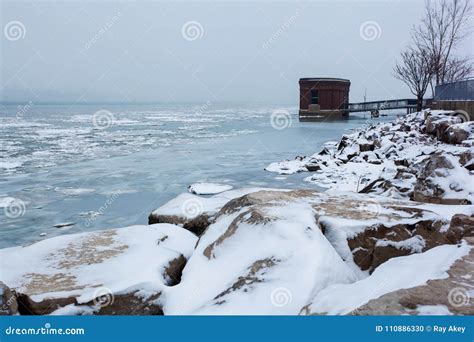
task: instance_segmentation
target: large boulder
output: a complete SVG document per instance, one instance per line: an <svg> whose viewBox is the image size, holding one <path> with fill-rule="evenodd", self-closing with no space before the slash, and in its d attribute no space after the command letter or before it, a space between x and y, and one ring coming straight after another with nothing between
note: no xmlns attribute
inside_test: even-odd
<svg viewBox="0 0 474 342"><path fill-rule="evenodd" d="M58 311L63 314L125 314L129 315L152 314L162 314L161 297L168 287L179 282L185 261L191 254L197 239L193 234L179 227L167 224L160 224L149 226L133 226L125 228L60 236L42 241L26 247L16 247L0 250L0 257L2 261L1 280L16 292L19 312L23 314L48 314Z"/></svg>
<svg viewBox="0 0 474 342"><path fill-rule="evenodd" d="M13 292L7 285L0 281L0 315L13 315L18 314L18 306L16 293Z"/></svg>
<svg viewBox="0 0 474 342"><path fill-rule="evenodd" d="M200 236L204 231L214 220L215 216L222 206L223 206L231 199L245 195L245 194L261 190L261 188L244 188L234 190L226 191L210 197L199 196L191 193L184 193L172 199L152 212L148 218L148 224L167 223L177 225L186 229L198 236Z"/></svg>
<svg viewBox="0 0 474 342"><path fill-rule="evenodd" d="M437 152L420 163L420 169L414 189L413 196L414 201L430 203L445 204L471 204L474 199L474 182L472 182L472 176L467 169L462 167L459 162L459 158L451 154L442 152Z"/></svg>
<svg viewBox="0 0 474 342"><path fill-rule="evenodd" d="M455 214L451 220L449 229L447 233L447 238L451 240L455 240L461 237L465 238L470 237L474 237L474 215Z"/></svg>
<svg viewBox="0 0 474 342"><path fill-rule="evenodd" d="M471 293L474 288L474 269L472 266L474 263L474 248L471 248L469 253L456 261L447 271L443 279L431 279L418 286L405 288L390 292L370 301L353 311L352 314L359 315L425 315L429 314L440 315L474 315L474 298ZM474 239L471 237L466 239L472 246Z"/></svg>
<svg viewBox="0 0 474 342"><path fill-rule="evenodd" d="M470 171L474 171L474 149L469 149L465 151L462 151L459 155L459 160L460 164L468 170Z"/></svg>
<svg viewBox="0 0 474 342"><path fill-rule="evenodd" d="M325 233L325 235L341 256L349 263L353 262L360 270L372 272L382 264L392 258L426 251L441 244L455 244L462 240L466 233L455 228L449 228L449 219L435 213L439 209L434 205L430 211L430 206L403 200L388 199L381 196L374 196L350 194L335 194L322 194L317 197L320 201L312 204L319 224Z"/></svg>
<svg viewBox="0 0 474 342"><path fill-rule="evenodd" d="M440 218L438 219L416 220L415 223L407 223L397 224L393 226L387 226L383 224L377 224L363 231L363 232L348 240L349 247L353 253L354 260L359 267L363 270L368 270L372 272L379 266L391 258L422 252L442 244L457 244L462 238L462 234L453 234L449 235L444 231L445 225L448 223Z"/></svg>
<svg viewBox="0 0 474 342"><path fill-rule="evenodd" d="M438 115L427 115L425 122L426 133L434 135L440 140L443 141L447 140L447 129L452 125L461 123L461 119L455 116L446 114L442 114Z"/></svg>
<svg viewBox="0 0 474 342"><path fill-rule="evenodd" d="M462 144L464 140L472 139L474 131L474 122L470 121L472 122L468 122L450 125L442 136L442 141L447 143L454 144Z"/></svg>
<svg viewBox="0 0 474 342"><path fill-rule="evenodd" d="M353 314L364 315L372 315L389 314L393 315L408 314L426 314L430 313L449 314L450 310L441 312L439 306L446 306L451 310L454 305L449 305L449 301L453 300L460 304L459 309L450 312L455 313L473 314L472 301L468 295L473 286L473 270L472 265L474 252L466 242L460 245L442 245L422 253L398 257L389 260L374 271L370 276L349 284L340 284L330 285L321 291L306 305L301 310L301 314L318 315L326 314L335 315ZM461 283L465 287L461 294L465 298L459 298L458 292Z"/></svg>
<svg viewBox="0 0 474 342"><path fill-rule="evenodd" d="M330 284L351 282L357 280L354 272L342 259L326 238L315 220L314 211L309 202L319 193L309 190L297 190L293 191L260 191L234 199L222 207L215 219L200 238L195 251L184 268L181 283L171 289L164 306L164 314L298 314L301 307L314 294Z"/></svg>

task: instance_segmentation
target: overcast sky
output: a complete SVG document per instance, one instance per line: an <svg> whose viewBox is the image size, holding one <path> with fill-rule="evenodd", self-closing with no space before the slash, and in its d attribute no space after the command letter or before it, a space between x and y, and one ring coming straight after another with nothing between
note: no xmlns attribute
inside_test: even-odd
<svg viewBox="0 0 474 342"><path fill-rule="evenodd" d="M412 97L406 87L392 77L392 69L400 51L408 42L410 28L421 18L424 1L325 1L301 2L171 2L129 1L87 2L71 1L2 1L1 74L1 97L3 101L62 102L182 102L232 101L298 105L298 78L318 76L347 78L351 80L350 101L361 101L367 88L367 100ZM473 53L472 48L466 43L459 53Z"/></svg>

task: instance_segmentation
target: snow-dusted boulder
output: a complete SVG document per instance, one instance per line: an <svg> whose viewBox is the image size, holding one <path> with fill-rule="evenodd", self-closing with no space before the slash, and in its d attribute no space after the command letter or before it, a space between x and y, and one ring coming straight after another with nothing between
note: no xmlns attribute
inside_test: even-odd
<svg viewBox="0 0 474 342"><path fill-rule="evenodd" d="M253 192L261 190L261 188L240 188L242 189L229 190L210 197L204 197L189 193L183 193L174 198L155 210L148 216L148 224L167 223L181 226L195 234L200 236L213 220L218 211L229 201L237 197Z"/></svg>
<svg viewBox="0 0 474 342"><path fill-rule="evenodd" d="M197 239L193 234L181 228L167 224L148 226L133 226L124 228L60 236L44 240L29 246L8 248L0 250L0 257L2 264L0 280L16 292L21 314L49 314L58 309L63 314L162 314L161 297L166 288L179 282L182 268L192 252Z"/></svg>
<svg viewBox="0 0 474 342"><path fill-rule="evenodd" d="M434 135L439 139L442 140L446 139L446 132L447 128L451 125L461 123L461 119L455 116L443 113L439 113L438 115L427 115L425 122L426 129L426 133Z"/></svg>
<svg viewBox="0 0 474 342"><path fill-rule="evenodd" d="M465 314L472 314L474 310L469 294L470 289L474 286L474 272L472 266L474 259L474 251L466 242L461 245L447 245L439 246L423 253L394 258L381 265L368 277L353 283L330 285L318 293L309 304L302 309L302 314L318 315L325 314L335 315L346 314L371 315L389 314L393 315L408 314L429 314L438 309L437 306L446 306L450 310L437 314L448 314L454 309L456 313ZM455 294L451 291L461 291L460 283L467 287L460 295L468 298L454 298L459 294ZM456 305L453 300L460 301L467 301L461 305Z"/></svg>
<svg viewBox="0 0 474 342"><path fill-rule="evenodd" d="M18 305L17 300L16 293L13 292L7 285L0 281L0 316L3 315L14 315L18 313Z"/></svg>
<svg viewBox="0 0 474 342"><path fill-rule="evenodd" d="M380 223L374 225L353 237L348 239L348 243L353 255L355 263L363 270L368 270L371 272L391 258L422 252L443 244L456 244L461 240L463 235L460 233L447 235L446 227L449 223L440 217L419 209L406 207L400 207L397 211L406 217L400 219L395 225L387 225Z"/></svg>
<svg viewBox="0 0 474 342"><path fill-rule="evenodd" d="M454 144L462 144L465 140L474 139L474 122L470 121L464 123L454 124L450 125L446 130L442 140L447 143Z"/></svg>
<svg viewBox="0 0 474 342"><path fill-rule="evenodd" d="M474 237L474 215L456 214L452 217L450 224L449 230L447 236L448 239L453 240L460 236L465 237Z"/></svg>
<svg viewBox="0 0 474 342"><path fill-rule="evenodd" d="M472 266L474 263L474 238L465 238L471 246L469 253L456 261L442 277L435 277L431 276L425 283L418 286L407 288L407 283L400 289L386 294L378 298L371 300L351 313L361 315L453 315L474 315L474 298L471 291L474 287L474 269ZM439 255L434 255L435 259L426 262L427 266L422 267L431 267L439 261ZM452 260L453 255L458 256L464 247L463 246L454 251L447 258ZM445 245L432 250L433 252L448 248ZM446 269L443 266L441 270Z"/></svg>
<svg viewBox="0 0 474 342"><path fill-rule="evenodd" d="M417 177L417 181L414 188L413 199L420 202L448 204L469 204L474 203L474 178L467 169L461 166L459 162L459 158L447 153L437 152L421 163L421 169Z"/></svg>
<svg viewBox="0 0 474 342"><path fill-rule="evenodd" d="M312 191L297 190L288 192L278 191L262 191L246 195L231 201L224 206L215 220L200 238L195 251L183 271L181 283L171 289L168 294L164 309L165 314L298 314L302 306L316 293L332 283L348 283L356 280L356 274L342 259L326 238L315 220L313 208L308 201L316 193Z"/></svg>
<svg viewBox="0 0 474 342"><path fill-rule="evenodd" d="M428 114L425 121L426 133L434 135L442 142L450 144L461 144L465 141L472 140L474 137L474 122L470 121L463 122L463 119L451 112L439 112L434 115Z"/></svg>
<svg viewBox="0 0 474 342"><path fill-rule="evenodd" d="M469 171L474 171L474 148L463 151L459 154L459 161L461 165Z"/></svg>
<svg viewBox="0 0 474 342"><path fill-rule="evenodd" d="M392 258L422 252L442 244L458 244L464 236L469 235L468 231L450 228L450 218L461 209L457 206L428 205L410 201L389 199L379 196L345 193L322 193L311 198L310 202L315 212L315 216L326 237L347 263L355 265L361 270L372 272L383 263ZM474 211L474 206L465 206L466 214Z"/></svg>

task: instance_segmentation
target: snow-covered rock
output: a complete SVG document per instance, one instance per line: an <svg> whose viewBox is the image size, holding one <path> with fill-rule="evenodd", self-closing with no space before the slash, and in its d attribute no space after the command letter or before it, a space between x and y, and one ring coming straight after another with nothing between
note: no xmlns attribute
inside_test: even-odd
<svg viewBox="0 0 474 342"><path fill-rule="evenodd" d="M133 226L125 228L60 236L44 240L29 246L8 248L0 250L0 257L2 264L0 280L16 292L22 313L47 314L61 308L67 312L80 313L113 314L162 314L161 295L166 288L178 282L186 260L191 254L197 239L193 234L179 227L167 224L159 224L150 226Z"/></svg>
<svg viewBox="0 0 474 342"><path fill-rule="evenodd" d="M353 314L362 315L474 315L474 296L472 296L474 285L474 248L471 247L470 252L462 258L456 260L443 277L436 278L432 276L425 283L418 286L407 288L407 283L400 289L386 294L378 298L371 300L351 313ZM472 247L474 243L473 237L465 238ZM448 256L448 260L461 251L459 249ZM438 262L440 255L434 255L434 261ZM441 246L431 251L447 248L447 246Z"/></svg>
<svg viewBox="0 0 474 342"><path fill-rule="evenodd" d="M330 284L351 282L357 279L353 271L342 259L326 238L316 223L312 206L304 199L313 196L313 191L260 191L232 200L223 207L216 219L200 238L195 251L183 271L181 283L171 289L166 299L164 309L165 314L298 314L301 308L314 294Z"/></svg>
<svg viewBox="0 0 474 342"><path fill-rule="evenodd" d="M445 134L443 136L443 141L447 143L454 144L461 144L465 141L474 138L474 122L470 121L471 122L466 122L457 124L453 124L449 126L446 130Z"/></svg>
<svg viewBox="0 0 474 342"><path fill-rule="evenodd" d="M262 190L262 188L240 188L242 189L229 190L210 197L204 197L188 193L184 193L177 196L155 210L148 216L148 224L163 223L168 223L181 226L199 236L210 224L218 212L228 201L252 192Z"/></svg>
<svg viewBox="0 0 474 342"><path fill-rule="evenodd" d="M7 285L0 281L0 316L3 315L13 315L18 314L18 306L16 294L10 289Z"/></svg>
<svg viewBox="0 0 474 342"><path fill-rule="evenodd" d="M421 163L421 167L418 173L413 195L413 200L422 202L448 204L469 204L474 203L474 176L465 168L460 165L459 158L451 154L447 153L437 152Z"/></svg>
<svg viewBox="0 0 474 342"><path fill-rule="evenodd" d="M312 197L310 201L315 211L315 216L326 237L347 263L352 263L362 270L371 272L388 260L395 257L422 252L442 244L457 244L469 231L450 228L450 221L454 214L463 210L468 214L474 213L474 206L449 206L449 208L439 205L432 205L403 200L390 199L380 196L346 193L322 193Z"/></svg>
<svg viewBox="0 0 474 342"><path fill-rule="evenodd" d="M399 305L392 297L384 306L380 306L380 300L375 299L392 292L424 285L428 280L443 279L449 276L448 272L457 261L469 255L471 262L474 256L469 245L465 243L460 246L456 245L447 245L439 246L423 253L394 258L384 263L368 277L356 282L348 284L337 284L326 287L315 296L309 305L305 306L302 311L303 314L348 314L352 312L356 314L401 314L402 312L389 311L395 308L394 302ZM449 298L448 291L456 286L451 284L452 288L444 287L443 296L439 297L436 292L425 294L425 298L428 297L428 302L422 302L418 304L446 304ZM474 273L471 266L467 275ZM362 306L372 300L375 301L367 306ZM467 281L472 284L472 280Z"/></svg>

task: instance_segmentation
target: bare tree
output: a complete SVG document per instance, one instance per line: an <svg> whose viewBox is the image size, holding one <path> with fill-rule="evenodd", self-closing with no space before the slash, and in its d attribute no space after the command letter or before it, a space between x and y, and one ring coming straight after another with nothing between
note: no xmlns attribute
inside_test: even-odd
<svg viewBox="0 0 474 342"><path fill-rule="evenodd" d="M424 17L421 22L413 31L413 37L415 44L428 52L431 60L433 76L432 81L435 86L446 82L452 80L453 76L465 76L466 71L472 70L471 60L467 58L457 58L452 56L453 52L458 46L460 42L470 34L469 22L472 11L471 0L443 0L433 1L427 0L426 3ZM457 71L453 73L450 70L454 65Z"/></svg>
<svg viewBox="0 0 474 342"><path fill-rule="evenodd" d="M401 61L397 63L394 69L394 76L405 83L409 88L412 94L416 96L417 100L417 111L422 111L423 98L430 83L433 73L429 52L425 49L418 47L410 47L401 53Z"/></svg>
<svg viewBox="0 0 474 342"><path fill-rule="evenodd" d="M474 67L472 61L469 57L463 58L455 57L451 57L448 61L446 65L446 71L444 77L444 82L453 82L457 80L465 79L472 75L474 71Z"/></svg>

